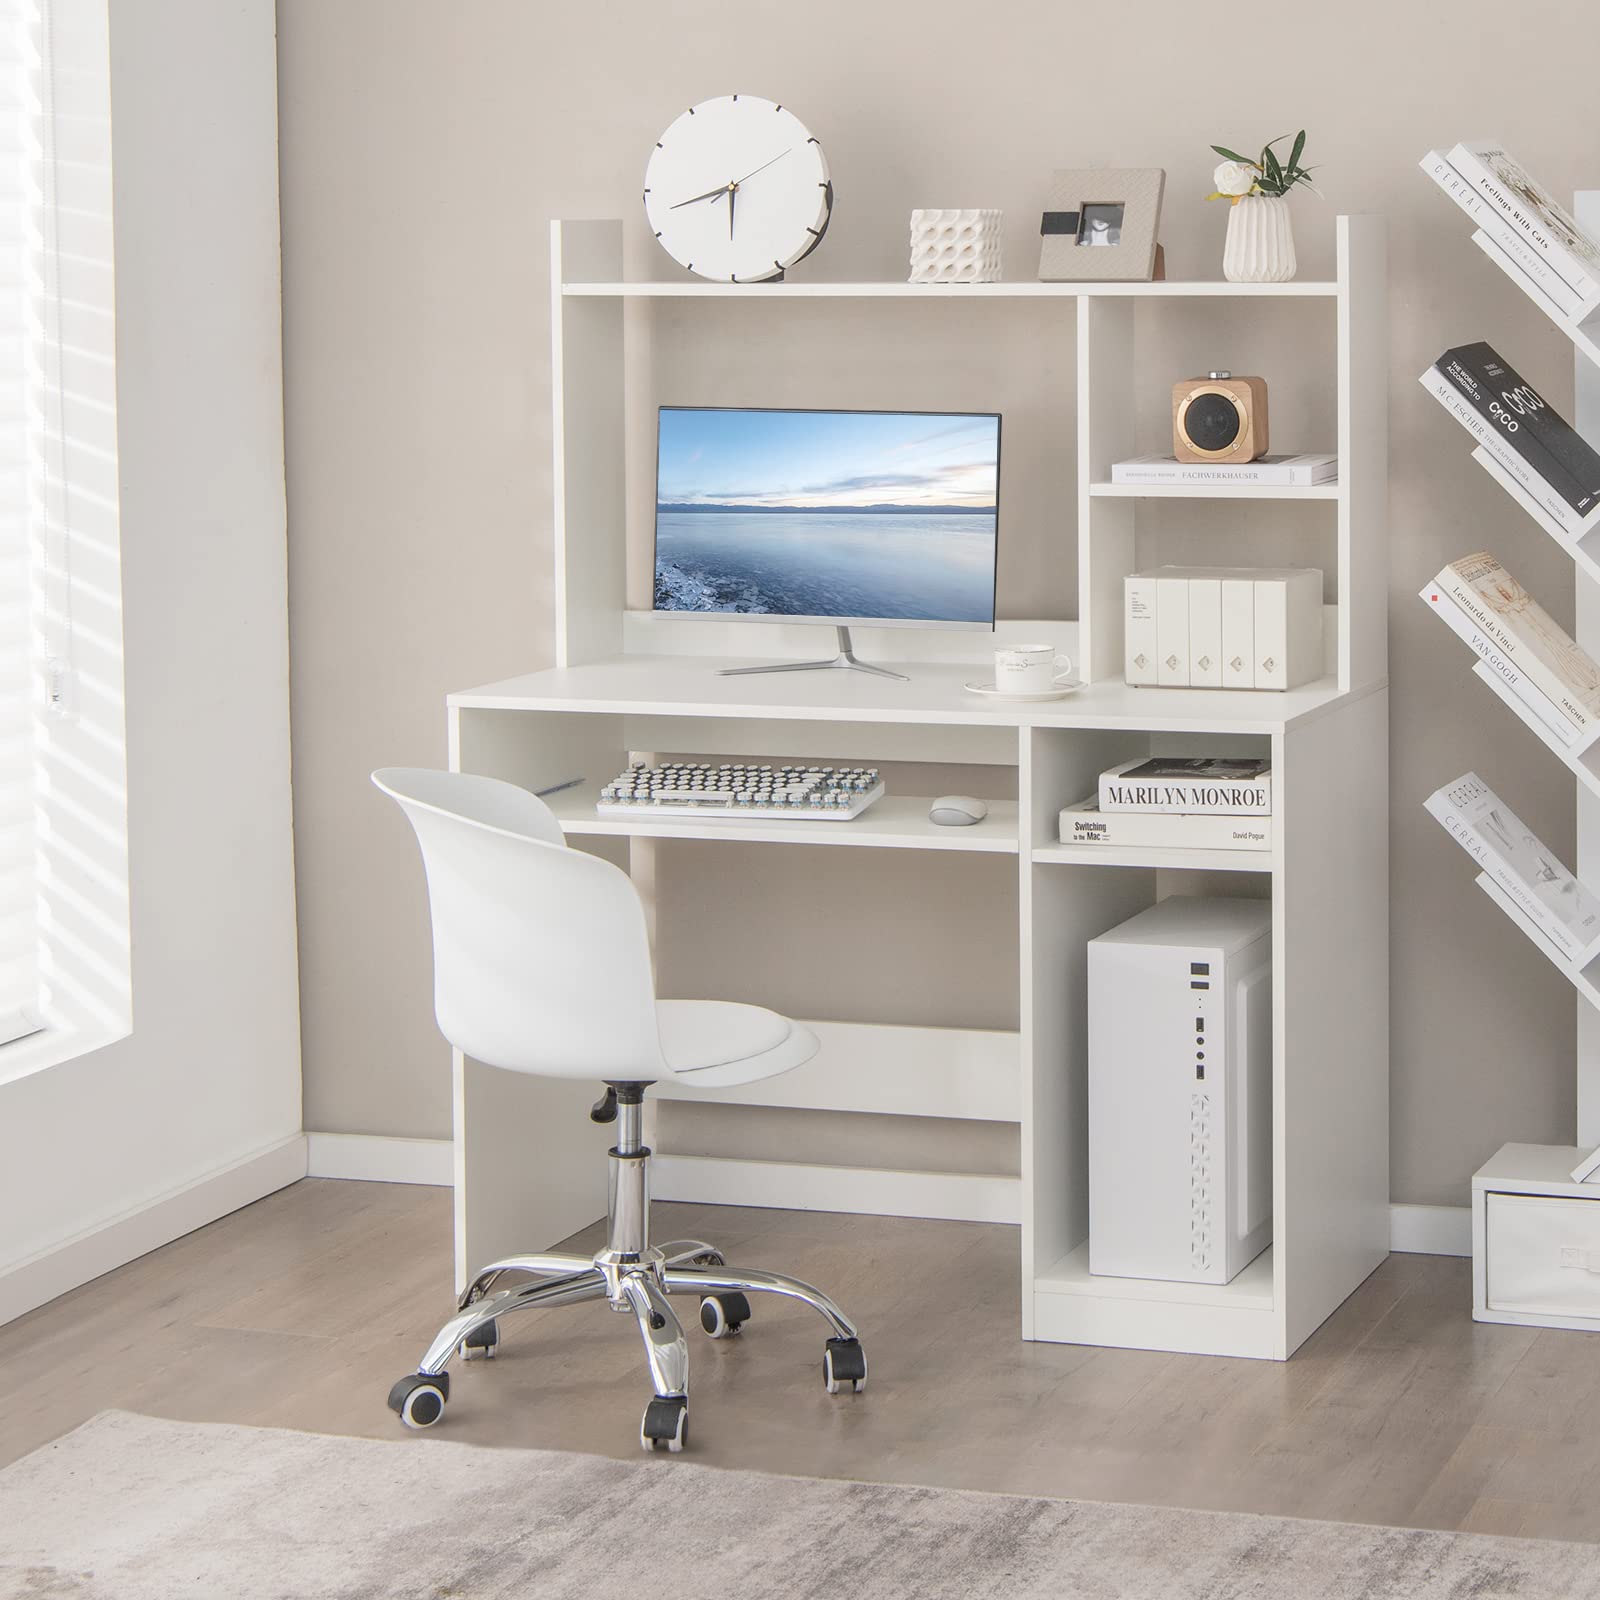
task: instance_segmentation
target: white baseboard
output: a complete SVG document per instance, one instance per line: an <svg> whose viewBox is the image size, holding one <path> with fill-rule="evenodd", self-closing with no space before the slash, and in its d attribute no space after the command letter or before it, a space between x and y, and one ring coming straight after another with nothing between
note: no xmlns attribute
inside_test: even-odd
<svg viewBox="0 0 1600 1600"><path fill-rule="evenodd" d="M906 1172L660 1155L654 1161L651 1189L657 1199L789 1208L1016 1222L1020 1197L1014 1178ZM307 1133L308 1176L450 1186L453 1182L453 1144L449 1140L320 1133ZM1391 1248L1394 1252L1471 1256L1470 1207L1391 1204Z"/></svg>
<svg viewBox="0 0 1600 1600"><path fill-rule="evenodd" d="M303 1178L306 1174L306 1138L297 1133L109 1219L0 1271L0 1324L4 1324L74 1288Z"/></svg>
<svg viewBox="0 0 1600 1600"><path fill-rule="evenodd" d="M1471 1207L1406 1204L1390 1204L1391 1250L1397 1252L1470 1257L1472 1253Z"/></svg>
<svg viewBox="0 0 1600 1600"><path fill-rule="evenodd" d="M454 1152L451 1140L307 1132L307 1177L417 1184L451 1187L454 1182Z"/></svg>

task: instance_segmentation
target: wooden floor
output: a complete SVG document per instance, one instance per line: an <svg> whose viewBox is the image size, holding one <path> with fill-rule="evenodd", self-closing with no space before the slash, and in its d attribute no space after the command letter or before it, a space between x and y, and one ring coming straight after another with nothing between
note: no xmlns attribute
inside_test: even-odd
<svg viewBox="0 0 1600 1600"><path fill-rule="evenodd" d="M1452 1258L1393 1256L1286 1365L1020 1342L1015 1229L984 1225L659 1204L656 1236L707 1236L736 1263L788 1272L824 1286L861 1324L872 1372L867 1393L829 1398L819 1382L823 1324L806 1309L762 1302L742 1338L713 1344L693 1329L692 1455L700 1462L794 1473L1600 1541L1600 1339L1580 1333L1481 1326L1470 1321L1469 1263ZM424 1449L436 1438L638 1457L637 1427L649 1390L634 1321L596 1305L533 1313L506 1325L498 1361L455 1366L448 1417L432 1434L408 1435L383 1403L391 1380L409 1371L450 1309L450 1195L441 1189L315 1180L300 1183L121 1269L0 1330L0 1464L22 1455L109 1406L163 1416L406 1439Z"/></svg>

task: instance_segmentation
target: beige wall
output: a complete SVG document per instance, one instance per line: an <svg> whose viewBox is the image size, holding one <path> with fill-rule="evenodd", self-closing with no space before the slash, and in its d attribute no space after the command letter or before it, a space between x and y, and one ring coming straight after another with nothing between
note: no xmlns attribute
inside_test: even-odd
<svg viewBox="0 0 1600 1600"><path fill-rule="evenodd" d="M1217 276L1225 211L1207 203L1211 140L1244 146L1304 124L1325 197L1294 201L1303 273L1327 273L1336 212L1378 210L1392 225L1393 1113L1393 1192L1397 1201L1464 1203L1468 1173L1502 1140L1571 1137L1573 1005L1569 989L1472 886L1468 866L1419 806L1432 786L1475 766L1550 840L1570 851L1573 785L1467 672L1464 656L1412 596L1444 559L1488 544L1570 622L1572 568L1469 462L1463 440L1413 380L1445 344L1488 337L1565 407L1572 396L1570 349L1470 247L1461 217L1414 166L1428 146L1486 133L1504 138L1559 192L1600 176L1600 143L1572 109L1587 105L1600 23L1581 8L1533 1L1517 10L1516 35L1573 42L1529 58L1491 47L1508 29L1503 5L1236 5L1225 20L1185 0L1090 6L1008 0L906 4L545 4L279 0L294 747L307 1127L424 1136L448 1133L447 1059L429 1021L429 971L417 868L404 828L364 780L382 762L443 763L446 691L545 664L550 655L547 226L550 217L624 216L632 274L667 275L638 205L649 142L689 102L735 89L783 98L824 140L838 192L829 238L802 270L816 278L902 275L906 211L921 204L1003 206L1009 276L1032 276L1047 173L1057 165L1163 165L1169 177L1162 232L1173 277ZM1007 414L1006 603L1014 614L1070 605L1071 540L1059 497L1071 471L1070 437L1039 420L1069 417L1070 330L1035 341L1012 312L984 310L938 366L937 401L976 405L997 394ZM1158 417L1166 379L1213 362L1269 373L1279 419L1326 414L1313 374L1328 342L1314 311L1278 308L1262 330L1154 317L1140 363ZM853 307L781 341L770 392L889 405L927 355L917 331L950 326L939 308L910 308L896 340L860 327L878 314ZM703 335L692 385L740 397L767 393L736 336L759 316L739 304L695 330L659 315L644 349L658 359ZM921 916L903 921L890 983L924 984L943 958L926 950ZM1314 545L1317 525L1252 512L1251 554ZM967 1022L994 1022L1014 1002L976 995Z"/></svg>

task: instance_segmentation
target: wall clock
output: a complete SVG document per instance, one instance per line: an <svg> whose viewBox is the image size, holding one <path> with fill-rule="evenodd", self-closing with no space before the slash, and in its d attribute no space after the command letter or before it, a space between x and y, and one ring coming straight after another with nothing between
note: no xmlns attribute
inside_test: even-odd
<svg viewBox="0 0 1600 1600"><path fill-rule="evenodd" d="M690 272L719 281L748 282L776 279L817 245L828 226L833 190L820 144L788 108L757 96L732 95L701 102L678 117L659 138L646 169L644 199L651 230L664 249Z"/></svg>

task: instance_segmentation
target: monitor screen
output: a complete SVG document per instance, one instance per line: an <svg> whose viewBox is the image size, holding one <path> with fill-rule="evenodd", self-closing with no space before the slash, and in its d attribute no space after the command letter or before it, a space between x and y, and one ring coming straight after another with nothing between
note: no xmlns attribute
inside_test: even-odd
<svg viewBox="0 0 1600 1600"><path fill-rule="evenodd" d="M934 627L991 628L994 621L1000 430L999 415L661 407L659 418L654 597L655 611L837 623L864 622Z"/></svg>

